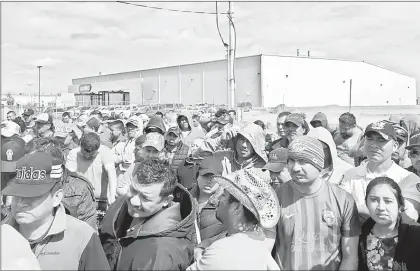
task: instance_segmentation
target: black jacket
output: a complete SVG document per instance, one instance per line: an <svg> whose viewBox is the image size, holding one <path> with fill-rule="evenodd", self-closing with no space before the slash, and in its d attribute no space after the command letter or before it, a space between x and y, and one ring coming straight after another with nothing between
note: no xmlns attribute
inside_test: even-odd
<svg viewBox="0 0 420 271"><path fill-rule="evenodd" d="M174 204L169 207L164 209L150 217L147 221L128 230L123 230L124 218L128 216L126 197L119 197L109 208L99 228L99 233L100 239L112 271L113 270L184 270L192 263L193 257L193 250L196 243L196 239L195 226L194 222L196 218L196 204L190 193L186 191L187 190L178 184L174 192L174 202L179 202L179 204Z"/></svg>
<svg viewBox="0 0 420 271"><path fill-rule="evenodd" d="M404 215L398 229L398 241L394 256L393 271L402 270L415 271L420 270L420 225L406 217ZM362 232L359 241L359 271L369 271L367 264L366 249L367 237L375 224L375 222L371 217L362 225Z"/></svg>

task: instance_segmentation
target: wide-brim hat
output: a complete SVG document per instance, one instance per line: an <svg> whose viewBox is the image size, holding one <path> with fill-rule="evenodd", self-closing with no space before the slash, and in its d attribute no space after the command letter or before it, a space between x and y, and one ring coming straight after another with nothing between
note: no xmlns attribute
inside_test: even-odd
<svg viewBox="0 0 420 271"><path fill-rule="evenodd" d="M274 227L277 224L280 217L280 208L278 199L276 193L269 183L269 180L265 180L253 172L253 169L242 169L226 175L224 176L213 176L214 180L218 182L223 188L233 196L251 212L253 213L258 220L260 226L265 229L269 229Z"/></svg>

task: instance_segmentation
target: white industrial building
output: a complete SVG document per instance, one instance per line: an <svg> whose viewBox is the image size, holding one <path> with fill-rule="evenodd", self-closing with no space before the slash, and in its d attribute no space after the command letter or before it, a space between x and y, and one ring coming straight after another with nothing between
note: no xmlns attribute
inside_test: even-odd
<svg viewBox="0 0 420 271"><path fill-rule="evenodd" d="M416 81L412 77L364 62L321 58L269 55L256 55L236 59L235 69L236 87L235 103L249 101L256 107L272 107L282 104L289 106L315 106L336 105L345 106L349 105L351 88L351 103L355 106L406 105L416 105ZM69 88L69 93L78 93L81 85L86 90L86 85L90 85L89 90L94 93L101 91L129 91L132 104L148 104L181 103L185 105L200 103L228 104L227 59L215 61L141 70L73 79L72 84Z"/></svg>

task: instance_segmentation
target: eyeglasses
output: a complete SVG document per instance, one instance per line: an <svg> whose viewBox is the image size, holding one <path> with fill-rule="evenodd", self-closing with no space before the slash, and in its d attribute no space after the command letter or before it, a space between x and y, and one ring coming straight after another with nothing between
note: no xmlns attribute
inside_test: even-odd
<svg viewBox="0 0 420 271"><path fill-rule="evenodd" d="M419 156L420 155L418 150L414 149L412 149L408 154L409 158L418 158Z"/></svg>

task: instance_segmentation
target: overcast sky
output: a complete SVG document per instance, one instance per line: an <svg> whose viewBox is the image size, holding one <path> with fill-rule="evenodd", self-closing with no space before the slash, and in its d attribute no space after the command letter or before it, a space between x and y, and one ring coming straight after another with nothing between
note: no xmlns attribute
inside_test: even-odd
<svg viewBox="0 0 420 271"><path fill-rule="evenodd" d="M37 65L42 65L41 75L42 93L63 93L71 83L71 79L102 74L112 73L213 60L224 58L225 52L217 32L215 15L186 14L143 8L114 2L68 3L63 2L23 3L2 2L1 7L1 73L2 92L38 92L38 76ZM298 47L302 53L311 50L311 56L365 61L412 76L417 79L417 92L420 97L420 3L295 3L263 3L242 2L234 4L235 19L237 32L237 56L264 54L295 55ZM145 5L178 9L215 12L215 3L182 2L178 3L162 3L144 2ZM228 28L226 16L220 15L219 20L223 38L228 39ZM219 12L227 11L227 3L219 3Z"/></svg>

